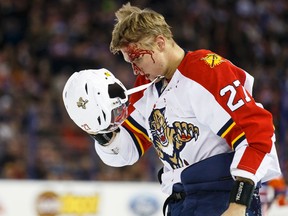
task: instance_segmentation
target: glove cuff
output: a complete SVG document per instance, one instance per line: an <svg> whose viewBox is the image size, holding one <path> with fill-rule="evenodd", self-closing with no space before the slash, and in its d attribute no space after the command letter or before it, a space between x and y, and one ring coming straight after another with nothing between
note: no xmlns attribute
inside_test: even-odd
<svg viewBox="0 0 288 216"><path fill-rule="evenodd" d="M230 203L235 203L244 205L248 208L249 208L252 198L254 191L254 184L252 184L249 182L236 180L231 191L230 198Z"/></svg>
<svg viewBox="0 0 288 216"><path fill-rule="evenodd" d="M109 145L111 140L115 137L116 133L120 132L120 129L119 128L115 130L115 131L107 133L90 134L92 138L98 142L98 144L102 145L103 146L107 146Z"/></svg>

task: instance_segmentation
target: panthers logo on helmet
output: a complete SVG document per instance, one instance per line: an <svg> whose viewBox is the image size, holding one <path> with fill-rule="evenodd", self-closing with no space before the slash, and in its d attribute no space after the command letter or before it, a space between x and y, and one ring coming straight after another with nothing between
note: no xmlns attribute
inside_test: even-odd
<svg viewBox="0 0 288 216"><path fill-rule="evenodd" d="M87 98L85 101L82 97L80 97L77 103L77 105L80 109L81 106L81 108L86 109L86 105L88 102Z"/></svg>

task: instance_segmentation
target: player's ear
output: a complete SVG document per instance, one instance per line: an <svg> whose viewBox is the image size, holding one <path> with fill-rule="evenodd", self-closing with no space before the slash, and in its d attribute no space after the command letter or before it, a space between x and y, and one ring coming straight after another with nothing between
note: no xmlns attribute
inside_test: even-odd
<svg viewBox="0 0 288 216"><path fill-rule="evenodd" d="M163 51L165 47L166 41L165 37L161 35L159 35L155 37L155 39L156 45L158 50L159 48L159 51Z"/></svg>

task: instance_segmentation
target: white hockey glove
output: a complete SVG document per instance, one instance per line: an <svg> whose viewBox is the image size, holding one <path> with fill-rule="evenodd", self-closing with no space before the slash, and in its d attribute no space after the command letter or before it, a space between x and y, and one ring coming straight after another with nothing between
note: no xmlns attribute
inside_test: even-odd
<svg viewBox="0 0 288 216"><path fill-rule="evenodd" d="M98 70L93 69L83 70L82 71L73 73L67 81L63 90L63 99L65 107L70 117L76 125L89 134L101 145L108 145L115 135L119 130L119 126L127 117L127 112L128 114L126 103L128 99L125 86L109 71L103 68Z"/></svg>

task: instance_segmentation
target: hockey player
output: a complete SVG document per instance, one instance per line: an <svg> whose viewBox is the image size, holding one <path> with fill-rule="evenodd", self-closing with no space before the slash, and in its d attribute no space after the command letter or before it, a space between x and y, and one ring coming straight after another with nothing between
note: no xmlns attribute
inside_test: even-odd
<svg viewBox="0 0 288 216"><path fill-rule="evenodd" d="M252 98L253 77L221 56L208 50L187 51L180 47L174 40L169 26L162 15L149 9L141 9L128 3L116 12L116 23L113 30L110 48L113 53L121 53L126 61L131 64L135 75L137 75L135 87L150 83L147 89L132 94L129 98L129 105L127 109L128 92L119 80L114 77L112 73L105 69L76 72L68 79L63 92L63 98L67 111L76 124L92 136L95 140L95 148L99 156L106 164L117 167L134 164L150 147L154 148L163 164L163 168L159 174L159 178L163 192L168 194L163 213L172 216L257 216L261 215L261 204L258 191L261 183L280 175L280 170L274 143L275 141L272 115Z"/></svg>

